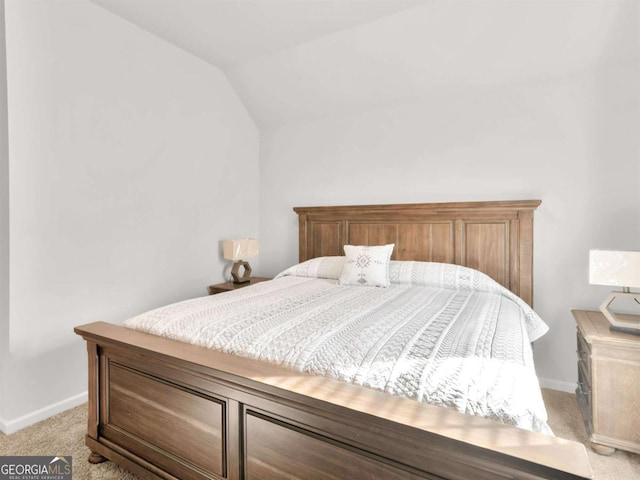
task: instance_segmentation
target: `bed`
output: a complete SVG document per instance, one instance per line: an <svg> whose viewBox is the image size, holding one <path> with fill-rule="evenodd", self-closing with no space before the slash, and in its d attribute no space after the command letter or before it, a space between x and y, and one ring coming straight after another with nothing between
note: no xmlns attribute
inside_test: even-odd
<svg viewBox="0 0 640 480"><path fill-rule="evenodd" d="M181 329L163 326L154 334L100 322L75 328L87 342L89 365L89 418L86 442L92 452L90 462L111 460L143 478L187 479L372 478L488 479L505 478L591 478L584 446L558 438L390 393L365 382L344 381L340 374L325 376L286 364L276 364L260 354L248 359L245 352L204 347L218 345L211 337L193 345L175 336ZM525 306L533 302L533 212L540 201L490 202L295 208L299 221L299 261L306 266L340 256L345 245L394 245L391 260L395 268L407 261L430 262L444 270L469 267L481 272L469 281L475 286L485 273ZM335 279L300 278L290 271L277 280L216 297L214 306L225 303L249 304L253 295L274 299L276 290L314 289L316 296L335 289ZM381 291L405 304L410 287L396 286ZM159 314L137 318L143 329L151 332ZM211 306L211 299L195 300L195 304ZM186 324L202 330L190 317ZM355 287L360 293L373 287Z"/></svg>

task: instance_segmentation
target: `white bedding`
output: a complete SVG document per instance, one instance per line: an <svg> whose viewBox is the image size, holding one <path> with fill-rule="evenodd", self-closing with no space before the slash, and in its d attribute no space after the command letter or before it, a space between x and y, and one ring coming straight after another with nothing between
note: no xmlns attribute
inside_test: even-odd
<svg viewBox="0 0 640 480"><path fill-rule="evenodd" d="M421 262L390 262L391 287L385 288L337 285L344 257L325 257L300 264L287 270L271 281L226 293L189 300L150 311L126 321L126 327L314 374L323 375L433 404L456 408L461 412L491 418L523 428L552 434L546 423L546 413L534 368L530 343L546 332L548 327L523 301L482 273L460 266Z"/></svg>

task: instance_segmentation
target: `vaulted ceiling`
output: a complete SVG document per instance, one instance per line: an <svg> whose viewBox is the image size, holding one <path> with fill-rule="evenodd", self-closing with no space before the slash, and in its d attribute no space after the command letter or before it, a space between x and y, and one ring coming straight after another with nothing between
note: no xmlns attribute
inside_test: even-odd
<svg viewBox="0 0 640 480"><path fill-rule="evenodd" d="M640 17L637 0L466 0L163 0L91 0L104 8L223 70L260 127L333 115L341 115L429 98L444 90L488 88L512 83L536 81L565 76L617 63L640 61Z"/></svg>

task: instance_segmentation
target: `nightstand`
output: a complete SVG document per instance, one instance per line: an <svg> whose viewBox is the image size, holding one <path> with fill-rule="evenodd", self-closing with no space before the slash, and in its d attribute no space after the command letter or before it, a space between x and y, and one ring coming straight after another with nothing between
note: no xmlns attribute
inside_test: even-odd
<svg viewBox="0 0 640 480"><path fill-rule="evenodd" d="M251 277L249 282L241 284L235 284L231 281L226 282L208 286L208 294L212 295L238 289L251 285L265 281L271 280L273 278L263 277Z"/></svg>
<svg viewBox="0 0 640 480"><path fill-rule="evenodd" d="M596 452L605 455L610 455L617 449L640 453L640 336L609 331L609 323L600 311L572 310L577 326L578 384L576 395L592 448Z"/></svg>

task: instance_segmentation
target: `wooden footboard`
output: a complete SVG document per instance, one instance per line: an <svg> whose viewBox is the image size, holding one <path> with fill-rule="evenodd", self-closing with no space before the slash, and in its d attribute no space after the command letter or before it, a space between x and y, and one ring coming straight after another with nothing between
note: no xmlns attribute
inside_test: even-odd
<svg viewBox="0 0 640 480"><path fill-rule="evenodd" d="M584 445L461 414L456 411L424 404L323 377L307 375L97 321L74 330L87 341L89 360L89 420L86 441L95 462L102 456L147 479L351 479L355 478L406 479L567 479L592 478Z"/></svg>

